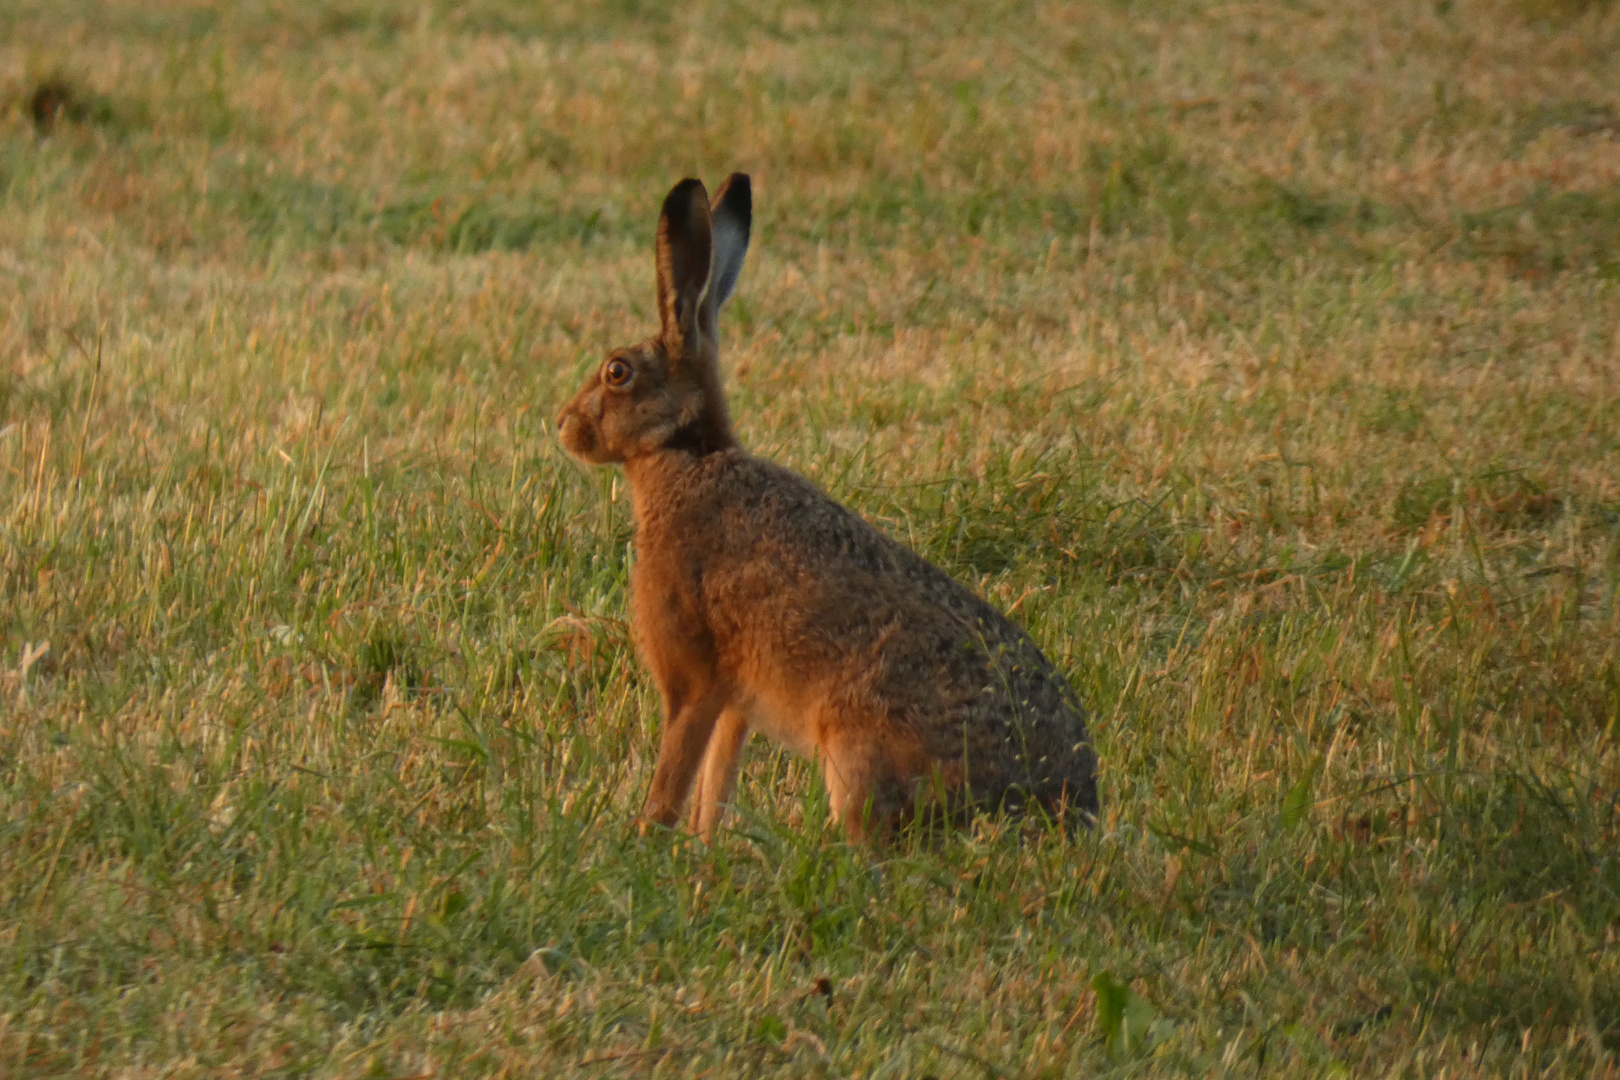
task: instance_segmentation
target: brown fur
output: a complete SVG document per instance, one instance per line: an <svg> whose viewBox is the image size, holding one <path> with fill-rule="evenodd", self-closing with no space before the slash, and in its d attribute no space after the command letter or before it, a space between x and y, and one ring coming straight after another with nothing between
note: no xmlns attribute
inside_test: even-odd
<svg viewBox="0 0 1620 1080"><path fill-rule="evenodd" d="M697 780L691 826L708 840L733 792L742 749L756 730L821 764L835 817L857 839L929 806L1020 808L1030 803L1084 820L1097 811L1096 762L1082 710L1067 683L1025 633L990 604L796 474L741 450L732 433L718 374L718 311L741 269L752 214L748 178L736 173L710 204L699 181L683 180L666 197L656 249L661 334L638 345L615 350L559 418L561 440L587 463L623 463L629 480L637 530L637 559L632 574L632 617L637 645L664 698L665 724L642 825L673 825Z"/></svg>

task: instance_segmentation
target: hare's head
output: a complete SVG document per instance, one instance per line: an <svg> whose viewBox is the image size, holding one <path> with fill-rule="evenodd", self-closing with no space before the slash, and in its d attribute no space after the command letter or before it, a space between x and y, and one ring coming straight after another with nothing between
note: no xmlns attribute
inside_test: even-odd
<svg viewBox="0 0 1620 1080"><path fill-rule="evenodd" d="M701 181L684 179L667 194L660 216L656 245L657 297L662 329L656 336L634 345L614 349L559 417L560 440L571 453L590 464L622 462L670 448L702 453L734 445L718 370L718 311L735 287L747 251L751 219L750 178L740 173L728 177L711 204Z"/></svg>

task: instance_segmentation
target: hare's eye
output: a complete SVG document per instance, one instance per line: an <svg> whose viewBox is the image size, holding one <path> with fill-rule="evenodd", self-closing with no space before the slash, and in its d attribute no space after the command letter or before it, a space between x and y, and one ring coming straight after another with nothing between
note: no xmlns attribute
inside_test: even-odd
<svg viewBox="0 0 1620 1080"><path fill-rule="evenodd" d="M621 359L615 358L607 363L604 370L604 379L608 386L616 388L621 388L629 383L634 374L634 370L629 363Z"/></svg>

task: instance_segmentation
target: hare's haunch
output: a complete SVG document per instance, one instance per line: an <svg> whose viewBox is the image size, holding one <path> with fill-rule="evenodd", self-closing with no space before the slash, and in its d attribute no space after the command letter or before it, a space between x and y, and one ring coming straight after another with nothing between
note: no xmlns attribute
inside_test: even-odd
<svg viewBox="0 0 1620 1080"><path fill-rule="evenodd" d="M738 281L749 241L752 196L747 175L733 174L711 202L698 179L681 180L664 201L655 244L660 333L641 343L613 350L560 417L560 441L589 464L622 463L629 481L637 532L631 606L636 643L662 694L666 718L642 825L674 825L696 779L692 826L708 840L733 793L741 752L755 730L820 763L835 816L854 838L884 831L920 809L1019 808L1032 803L1057 816L1087 821L1097 811L1096 762L1082 710L1069 685L1024 632L990 604L793 472L745 452L733 436L718 369L718 312Z"/></svg>

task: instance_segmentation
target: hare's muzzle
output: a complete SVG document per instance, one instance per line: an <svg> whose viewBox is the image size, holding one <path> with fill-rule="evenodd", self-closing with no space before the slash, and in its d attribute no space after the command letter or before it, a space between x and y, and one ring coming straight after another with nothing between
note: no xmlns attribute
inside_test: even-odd
<svg viewBox="0 0 1620 1080"><path fill-rule="evenodd" d="M595 449L597 440L596 427L572 407L562 413L558 421L559 438L562 444L571 454L587 459Z"/></svg>

